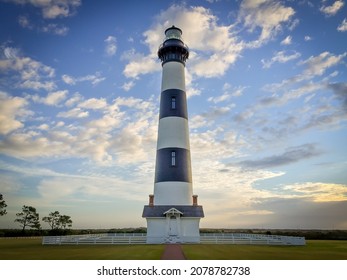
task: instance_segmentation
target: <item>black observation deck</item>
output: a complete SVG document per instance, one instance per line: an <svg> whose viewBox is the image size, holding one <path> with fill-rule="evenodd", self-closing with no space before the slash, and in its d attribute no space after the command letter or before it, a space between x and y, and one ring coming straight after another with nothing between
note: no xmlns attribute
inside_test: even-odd
<svg viewBox="0 0 347 280"><path fill-rule="evenodd" d="M158 56L161 60L163 64L170 61L175 61L180 62L184 64L189 56L189 49L187 45L182 41L182 36L181 38L182 33L181 29L178 28L174 26L171 27L165 30L165 37L166 35L164 42L160 46L158 52Z"/></svg>

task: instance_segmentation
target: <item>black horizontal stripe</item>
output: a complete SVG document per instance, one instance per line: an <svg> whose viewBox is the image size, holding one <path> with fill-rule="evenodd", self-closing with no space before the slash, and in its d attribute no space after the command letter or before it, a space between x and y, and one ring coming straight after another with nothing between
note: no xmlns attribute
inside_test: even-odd
<svg viewBox="0 0 347 280"><path fill-rule="evenodd" d="M177 89L167 89L169 90L162 91L161 95L160 106L160 113L159 118L169 117L173 116L180 117L188 119L188 117L186 95L185 91L184 91ZM175 107L173 110L172 105L172 98L175 98Z"/></svg>
<svg viewBox="0 0 347 280"><path fill-rule="evenodd" d="M190 151L186 149L180 148L165 148L157 150L156 160L155 177L155 183L169 181L192 182L191 161L190 155ZM175 166L172 166L172 152L175 152Z"/></svg>

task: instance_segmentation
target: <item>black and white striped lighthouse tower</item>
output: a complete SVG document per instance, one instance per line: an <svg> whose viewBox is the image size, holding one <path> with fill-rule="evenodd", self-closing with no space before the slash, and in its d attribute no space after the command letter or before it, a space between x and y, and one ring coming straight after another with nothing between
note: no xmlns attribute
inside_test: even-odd
<svg viewBox="0 0 347 280"><path fill-rule="evenodd" d="M182 40L182 30L174 26L165 30L165 38L163 44L159 47L158 56L162 62L162 80L157 148L154 187L154 195L150 195L149 204L144 207L143 215L147 220L147 243L182 242L199 242L199 220L204 216L202 207L197 204L197 196L193 195L191 162L189 138L188 118L185 83L185 63L189 55L189 50Z"/></svg>

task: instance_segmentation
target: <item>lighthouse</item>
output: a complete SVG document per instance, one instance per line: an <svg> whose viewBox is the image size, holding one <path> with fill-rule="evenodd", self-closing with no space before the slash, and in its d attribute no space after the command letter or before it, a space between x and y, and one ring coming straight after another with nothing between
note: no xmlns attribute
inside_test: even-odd
<svg viewBox="0 0 347 280"><path fill-rule="evenodd" d="M200 220L204 215L202 206L198 205L197 196L193 194L191 160L189 136L188 117L185 83L185 63L189 56L189 49L182 39L182 30L173 26L165 30L165 38L163 44L159 46L158 55L162 63L162 77L157 145L154 184L154 192L149 197L149 204L144 206L143 215L147 222L147 243L153 244L160 243L196 243L200 242L199 226Z"/></svg>

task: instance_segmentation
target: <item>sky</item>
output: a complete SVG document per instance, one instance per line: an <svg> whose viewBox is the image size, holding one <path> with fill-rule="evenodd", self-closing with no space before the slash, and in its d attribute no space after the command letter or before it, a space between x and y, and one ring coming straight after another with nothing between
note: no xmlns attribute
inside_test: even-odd
<svg viewBox="0 0 347 280"><path fill-rule="evenodd" d="M182 29L184 42L189 46L190 54L186 64L186 77L194 194L198 195L205 214L199 225L204 228L280 228L305 229L347 229L347 1L335 0L310 1L278 0L125 1L41 0L0 0L0 190L7 204L7 215L0 217L0 228L20 228L13 220L24 204L35 207L41 218L54 211L71 216L74 228L114 228L147 226L142 214L143 206L148 204L148 195L153 193L155 160L161 80L161 64L156 53L164 38L164 30L173 25ZM43 228L48 228L48 224L42 223Z"/></svg>

